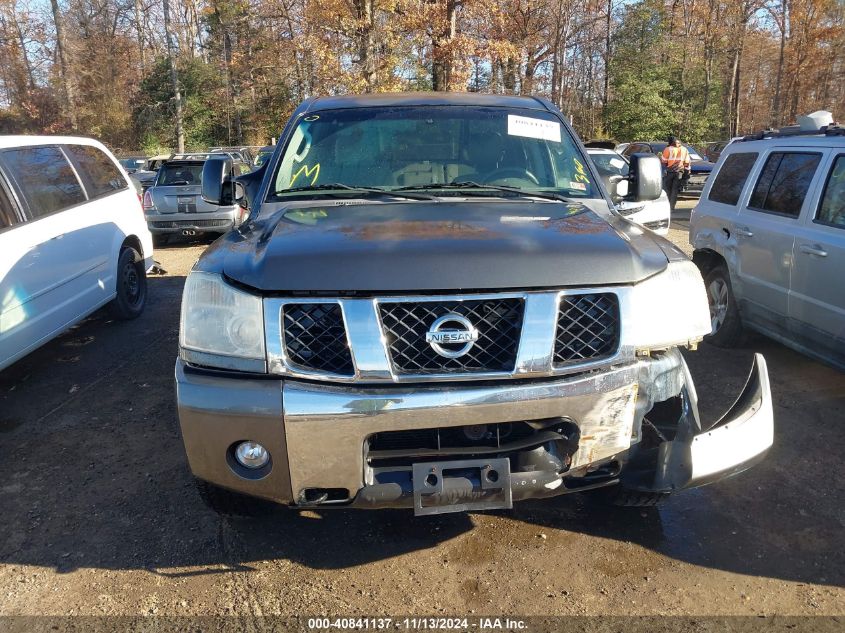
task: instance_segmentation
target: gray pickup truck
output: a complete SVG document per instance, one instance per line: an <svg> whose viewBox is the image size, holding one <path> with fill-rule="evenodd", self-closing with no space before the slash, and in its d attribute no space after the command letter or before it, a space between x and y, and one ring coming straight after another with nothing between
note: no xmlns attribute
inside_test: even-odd
<svg viewBox="0 0 845 633"><path fill-rule="evenodd" d="M514 501L583 491L622 505L651 505L670 493L741 472L763 457L773 441L772 405L765 360L757 355L744 391L722 419L707 424L699 418L696 391L679 348L693 348L712 329L704 286L697 268L673 244L617 214L607 188L632 201L655 200L661 193L660 163L654 155L632 155L629 179L603 183L561 113L549 102L536 98L437 93L316 98L304 102L291 117L270 160L259 170L238 181L228 158L208 159L203 170L202 197L212 205L227 205L248 198L250 217L204 252L185 282L176 373L179 419L188 460L206 502L220 512L242 514L259 510L267 500L296 507L412 508L417 515L511 507Z"/></svg>

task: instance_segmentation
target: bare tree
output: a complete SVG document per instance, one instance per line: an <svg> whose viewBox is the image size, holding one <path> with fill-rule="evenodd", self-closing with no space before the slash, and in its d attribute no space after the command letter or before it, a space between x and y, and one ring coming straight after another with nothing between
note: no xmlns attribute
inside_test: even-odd
<svg viewBox="0 0 845 633"><path fill-rule="evenodd" d="M175 128L177 143L177 151L181 153L185 151L185 138L183 126L183 122L182 101L180 89L173 40L173 34L171 29L170 8L169 0L163 0L164 23L168 62L169 64L175 114Z"/></svg>

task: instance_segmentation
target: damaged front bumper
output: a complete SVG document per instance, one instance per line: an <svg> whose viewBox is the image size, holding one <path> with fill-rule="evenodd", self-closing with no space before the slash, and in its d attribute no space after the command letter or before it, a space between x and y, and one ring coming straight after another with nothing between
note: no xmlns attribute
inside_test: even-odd
<svg viewBox="0 0 845 633"><path fill-rule="evenodd" d="M645 489L658 492L671 492L675 490L703 485L744 471L762 459L773 444L773 410L766 362L762 354L755 354L751 371L742 392L728 412L708 429L702 429L697 410L697 397L687 370L686 374L688 401L675 438L660 445L655 478Z"/></svg>
<svg viewBox="0 0 845 633"><path fill-rule="evenodd" d="M356 388L277 379L239 377L197 370L177 361L176 375L179 416L190 466L197 477L239 492L297 506L338 505L367 508L413 507L418 514L492 507L509 507L514 500L552 496L620 483L641 491L670 492L703 484L742 471L761 459L773 442L772 406L765 360L757 354L747 385L729 413L709 429L700 425L696 394L686 365L677 349L658 356L562 379L484 385ZM675 399L681 404L672 436L664 435L647 451L642 451L654 404ZM240 468L231 458L234 445L245 440L261 442L272 454L272 466L258 477ZM494 445L474 446L463 440L449 445L457 432L466 435L495 432ZM419 449L412 439L435 430L436 444ZM500 438L498 433L511 432L520 424L526 433ZM392 445L383 444L393 434L397 435Z"/></svg>

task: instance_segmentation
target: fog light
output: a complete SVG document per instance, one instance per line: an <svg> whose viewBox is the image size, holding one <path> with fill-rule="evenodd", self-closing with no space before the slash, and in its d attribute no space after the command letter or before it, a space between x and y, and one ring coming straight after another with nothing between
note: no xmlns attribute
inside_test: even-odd
<svg viewBox="0 0 845 633"><path fill-rule="evenodd" d="M269 453L263 446L256 442L246 441L237 445L235 452L235 457L238 463L247 468L252 469L257 469L266 465L269 460Z"/></svg>

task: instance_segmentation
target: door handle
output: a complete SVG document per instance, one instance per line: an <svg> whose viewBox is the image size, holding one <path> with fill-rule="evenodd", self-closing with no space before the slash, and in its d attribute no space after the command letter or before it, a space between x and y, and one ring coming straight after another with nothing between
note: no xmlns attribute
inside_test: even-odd
<svg viewBox="0 0 845 633"><path fill-rule="evenodd" d="M799 245L799 250L803 253L820 257L827 257L828 253L821 246L817 244L811 245L805 244Z"/></svg>
<svg viewBox="0 0 845 633"><path fill-rule="evenodd" d="M734 231L737 235L750 238L753 237L754 233L746 227L736 226Z"/></svg>

